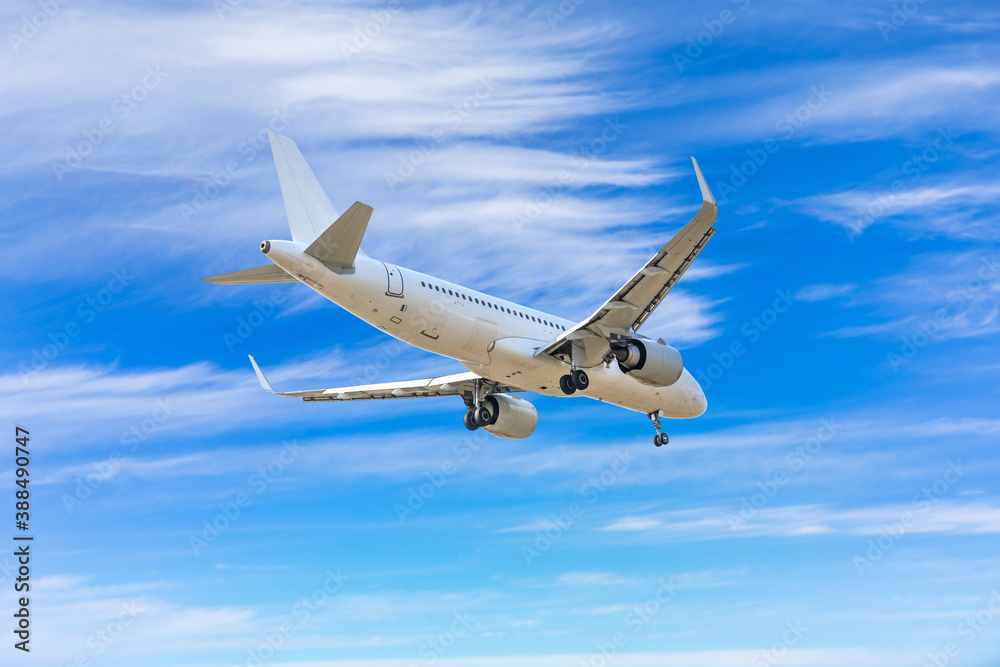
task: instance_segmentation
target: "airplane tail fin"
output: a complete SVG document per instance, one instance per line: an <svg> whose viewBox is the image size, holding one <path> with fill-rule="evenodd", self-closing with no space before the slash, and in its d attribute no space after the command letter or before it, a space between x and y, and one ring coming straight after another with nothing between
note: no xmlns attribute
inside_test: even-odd
<svg viewBox="0 0 1000 667"><path fill-rule="evenodd" d="M342 215L338 215L331 202L294 142L286 137L268 132L293 242L306 245L305 253L331 266L349 269L354 267L356 255L366 256L359 248L372 212L372 208L357 201ZM212 284L243 284L293 282L298 281L275 264L203 278Z"/></svg>
<svg viewBox="0 0 1000 667"><path fill-rule="evenodd" d="M287 218L293 241L308 245L312 243L339 218L330 200L294 142L287 137L268 132L286 211Z"/></svg>

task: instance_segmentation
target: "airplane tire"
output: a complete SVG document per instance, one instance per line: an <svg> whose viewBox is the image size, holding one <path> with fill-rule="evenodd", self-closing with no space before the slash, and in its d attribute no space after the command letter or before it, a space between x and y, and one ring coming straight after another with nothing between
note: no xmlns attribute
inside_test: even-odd
<svg viewBox="0 0 1000 667"><path fill-rule="evenodd" d="M662 444L661 439L659 434L658 434L656 435L655 435L653 440L654 444L656 447L660 447Z"/></svg>
<svg viewBox="0 0 1000 667"><path fill-rule="evenodd" d="M572 395L576 390L576 386L574 385L572 377L569 375L563 375L559 381L560 387L564 394L568 395Z"/></svg>
<svg viewBox="0 0 1000 667"><path fill-rule="evenodd" d="M589 378L586 372L580 369L578 369L572 372L572 382L576 389L583 391L589 387Z"/></svg>
<svg viewBox="0 0 1000 667"><path fill-rule="evenodd" d="M475 431L480 427L475 423L473 411L469 411L465 413L463 420L465 427L470 431Z"/></svg>

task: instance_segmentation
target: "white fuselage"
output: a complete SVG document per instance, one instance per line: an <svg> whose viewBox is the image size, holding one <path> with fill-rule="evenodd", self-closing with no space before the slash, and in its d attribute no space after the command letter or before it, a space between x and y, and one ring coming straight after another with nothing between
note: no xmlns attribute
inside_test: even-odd
<svg viewBox="0 0 1000 667"><path fill-rule="evenodd" d="M576 323L421 273L372 259L359 252L353 269L335 270L303 252L307 246L291 241L270 241L266 256L292 276L366 322L411 345L461 362L466 368L486 378L549 396L563 396L558 379L569 372L569 365L546 354L534 354ZM679 381L668 387L647 386L620 370L616 362L587 369L591 386L580 395L644 413L662 411L663 416L673 418L694 418L704 413L708 404L701 387L685 368Z"/></svg>

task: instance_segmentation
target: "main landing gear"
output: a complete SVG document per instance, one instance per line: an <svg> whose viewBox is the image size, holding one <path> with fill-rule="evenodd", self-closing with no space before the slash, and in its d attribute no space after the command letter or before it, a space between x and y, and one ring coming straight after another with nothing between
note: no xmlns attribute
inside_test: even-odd
<svg viewBox="0 0 1000 667"><path fill-rule="evenodd" d="M499 416L499 405L496 399L488 395L483 396L484 387L481 379L476 379L474 383L474 392L471 401L467 400L468 410L463 419L465 427L470 431L474 431L479 428L495 424Z"/></svg>
<svg viewBox="0 0 1000 667"><path fill-rule="evenodd" d="M667 433L661 433L660 412L656 411L648 415L650 419L652 419L656 430L656 434L653 441L655 446L658 447L668 444L669 440Z"/></svg>
<svg viewBox="0 0 1000 667"><path fill-rule="evenodd" d="M569 374L562 376L559 381L560 387L564 394L571 395L578 390L583 391L589 387L589 378L585 371L580 369L576 369Z"/></svg>
<svg viewBox="0 0 1000 667"><path fill-rule="evenodd" d="M489 409L484 406L478 409L474 409L467 412L463 419L465 427L470 431L474 431L481 427L491 425L495 420Z"/></svg>

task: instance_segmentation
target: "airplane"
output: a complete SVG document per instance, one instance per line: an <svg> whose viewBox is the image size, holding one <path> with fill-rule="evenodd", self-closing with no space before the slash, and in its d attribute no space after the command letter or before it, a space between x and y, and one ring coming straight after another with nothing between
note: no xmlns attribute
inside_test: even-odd
<svg viewBox="0 0 1000 667"><path fill-rule="evenodd" d="M699 213L588 318L577 322L368 256L359 248L374 209L358 201L339 215L295 143L285 136L268 133L292 239L262 241L259 248L272 264L202 279L217 285L301 282L365 322L410 345L458 361L468 372L424 379L303 391L274 391L253 356L249 359L263 390L309 402L459 396L465 403L464 425L470 432L480 428L500 438L521 439L532 435L539 421L536 408L517 394L528 392L551 396L584 396L645 414L654 422L656 447L669 443L668 435L662 431L661 418L686 419L700 416L708 409L706 396L674 347L638 333L640 327L665 298L714 234L717 205L695 158L691 158L703 199Z"/></svg>

